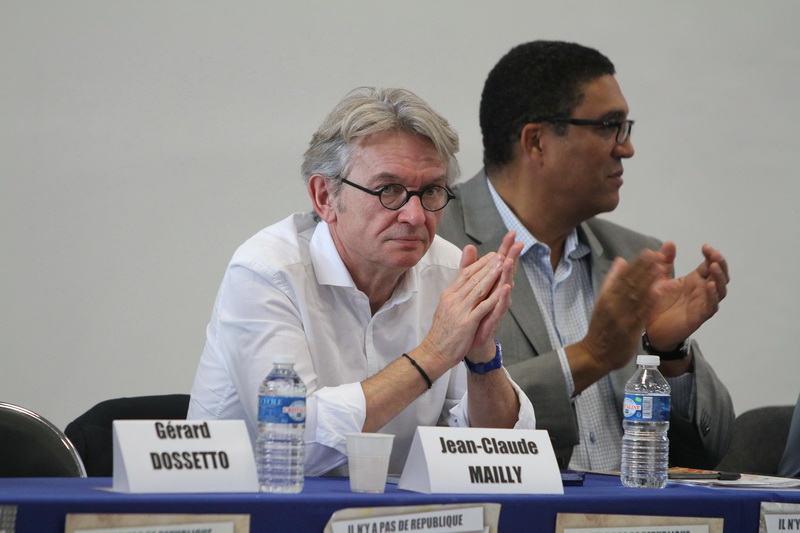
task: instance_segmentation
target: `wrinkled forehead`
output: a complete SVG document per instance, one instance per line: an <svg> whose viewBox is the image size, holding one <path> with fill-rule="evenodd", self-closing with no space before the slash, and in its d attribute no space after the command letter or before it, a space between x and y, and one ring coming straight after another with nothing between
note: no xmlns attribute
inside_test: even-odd
<svg viewBox="0 0 800 533"><path fill-rule="evenodd" d="M423 173L429 177L435 177L438 181L449 182L450 174L447 161L437 149L433 141L424 135L393 129L361 136L350 145L349 170L349 175L356 166L360 172L366 172L372 175L401 175L405 173Z"/></svg>

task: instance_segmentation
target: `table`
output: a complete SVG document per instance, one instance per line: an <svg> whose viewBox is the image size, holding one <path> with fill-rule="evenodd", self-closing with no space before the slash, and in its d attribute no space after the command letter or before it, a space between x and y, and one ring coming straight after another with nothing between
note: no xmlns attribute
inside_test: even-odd
<svg viewBox="0 0 800 533"><path fill-rule="evenodd" d="M584 486L566 487L564 495L428 495L405 491L390 484L384 494L351 494L347 478L307 478L303 492L298 495L279 495L254 493L220 494L127 494L110 492L111 478L0 478L0 505L17 505L16 533L63 533L66 513L230 513L251 515L251 533L293 532L298 531L321 532L334 511L349 507L392 506L481 502L497 502L502 504L499 527L500 532L528 531L535 533L554 533L557 513L587 513L719 517L724 518L724 533L757 533L761 501L800 503L800 490L766 490L710 488L671 483L664 489L638 489L624 488L617 477L588 474Z"/></svg>

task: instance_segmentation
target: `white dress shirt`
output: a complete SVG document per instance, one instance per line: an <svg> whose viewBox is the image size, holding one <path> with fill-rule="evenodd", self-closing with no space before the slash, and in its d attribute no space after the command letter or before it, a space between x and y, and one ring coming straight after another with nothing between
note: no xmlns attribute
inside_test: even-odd
<svg viewBox="0 0 800 533"><path fill-rule="evenodd" d="M207 338L192 391L188 417L192 419L245 419L251 438L256 436L258 387L272 366L271 354L289 351L296 355L296 370L307 387L306 452L306 475L320 475L346 463L346 433L361 431L366 415L366 402L360 383L420 344L429 329L441 294L458 272L460 255L458 248L438 236L420 262L408 271L388 302L373 315L366 295L357 289L334 244L327 223L315 221L311 213L297 213L255 235L236 250L222 282L207 330ZM380 430L395 435L389 473L401 474L416 427L436 425L468 426L465 366L457 365ZM533 429L536 425L532 406L523 392L514 384L521 406L517 428Z"/></svg>

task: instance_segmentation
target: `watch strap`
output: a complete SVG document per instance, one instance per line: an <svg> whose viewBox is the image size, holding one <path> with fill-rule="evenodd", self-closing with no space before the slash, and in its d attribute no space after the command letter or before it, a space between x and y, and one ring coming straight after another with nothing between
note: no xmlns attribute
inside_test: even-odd
<svg viewBox="0 0 800 533"><path fill-rule="evenodd" d="M502 351L500 342L495 340L496 350L495 357L490 361L483 363L472 363L465 357L463 360L470 373L479 375L483 375L491 371L498 369L502 367Z"/></svg>
<svg viewBox="0 0 800 533"><path fill-rule="evenodd" d="M647 354L659 356L662 361L666 361L681 360L688 356L690 344L689 339L684 340L678 347L670 351L661 351L656 349L651 345L646 331L643 331L642 336L642 346Z"/></svg>

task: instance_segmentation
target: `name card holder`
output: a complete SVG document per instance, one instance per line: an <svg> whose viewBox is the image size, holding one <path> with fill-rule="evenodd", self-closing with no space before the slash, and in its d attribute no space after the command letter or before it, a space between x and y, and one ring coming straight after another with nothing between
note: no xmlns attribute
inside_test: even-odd
<svg viewBox="0 0 800 533"><path fill-rule="evenodd" d="M398 486L401 489L426 493L475 494L563 494L563 486L557 462L547 431L533 430L438 427L418 427Z"/></svg>
<svg viewBox="0 0 800 533"><path fill-rule="evenodd" d="M598 514L570 513L557 513L555 533L723 533L724 518L670 516Z"/></svg>
<svg viewBox="0 0 800 533"><path fill-rule="evenodd" d="M249 435L243 420L224 420L202 421L180 420L115 420L113 424L113 491L139 493L150 492L164 493L185 492L196 493L209 492L258 492L258 484L253 451Z"/></svg>
<svg viewBox="0 0 800 533"><path fill-rule="evenodd" d="M768 502L761 502L760 510L759 533L782 533L800 531L800 504L796 503ZM772 478L776 480L781 478Z"/></svg>

